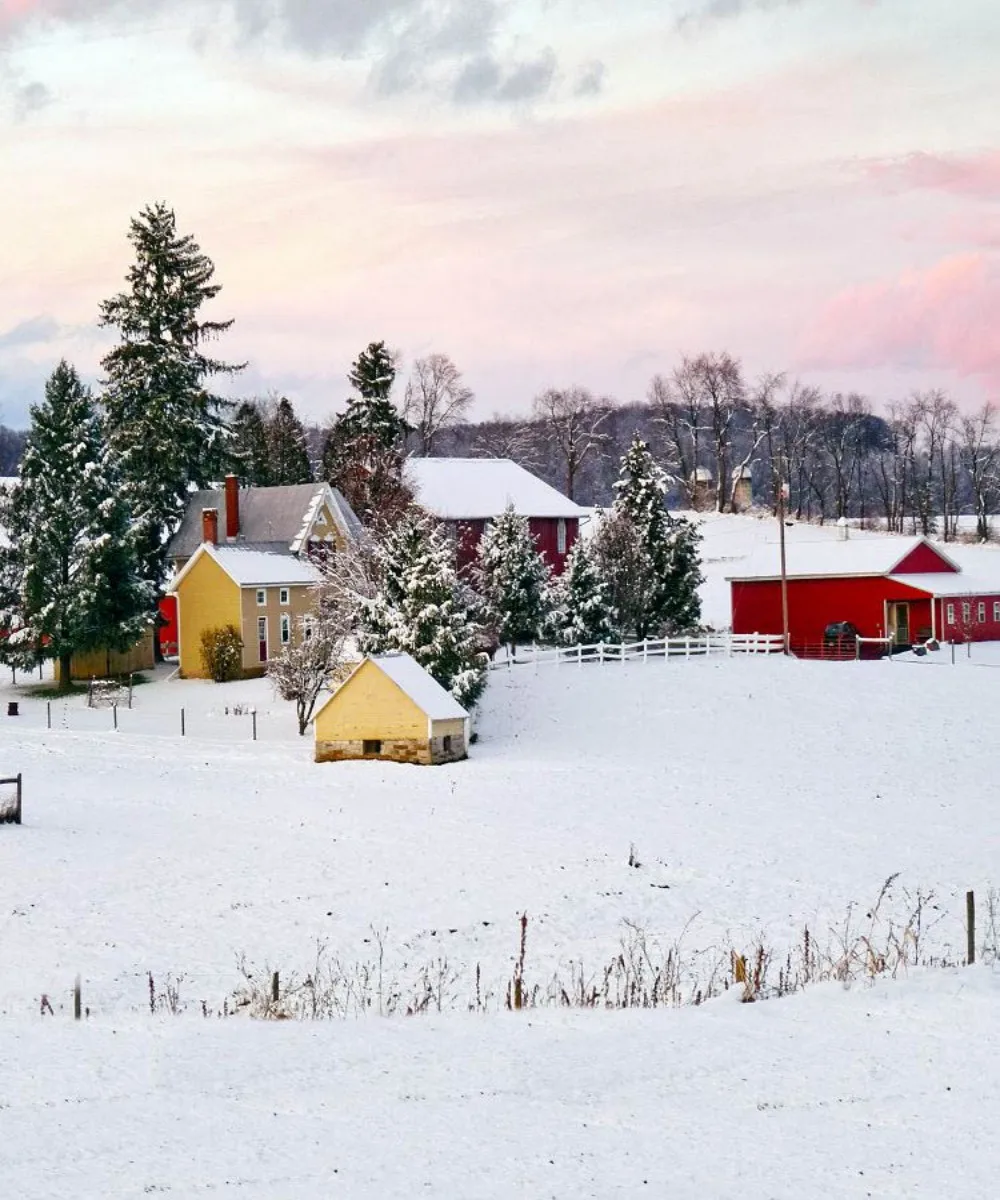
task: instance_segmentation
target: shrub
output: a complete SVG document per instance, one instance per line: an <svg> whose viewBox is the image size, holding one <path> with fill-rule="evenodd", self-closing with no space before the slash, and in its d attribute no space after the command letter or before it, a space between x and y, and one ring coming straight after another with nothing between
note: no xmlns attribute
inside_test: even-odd
<svg viewBox="0 0 1000 1200"><path fill-rule="evenodd" d="M204 630L201 636L201 652L204 665L210 677L217 683L232 681L242 677L242 659L243 643L240 633L233 624Z"/></svg>

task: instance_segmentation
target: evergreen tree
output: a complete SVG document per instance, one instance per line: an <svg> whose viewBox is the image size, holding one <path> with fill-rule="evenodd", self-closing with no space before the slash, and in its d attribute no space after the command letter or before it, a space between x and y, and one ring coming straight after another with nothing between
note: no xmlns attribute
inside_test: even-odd
<svg viewBox="0 0 1000 1200"><path fill-rule="evenodd" d="M231 437L229 453L233 471L237 475L241 486L271 486L270 457L267 427L259 404L254 401L244 401L237 408L230 427Z"/></svg>
<svg viewBox="0 0 1000 1200"><path fill-rule="evenodd" d="M31 408L32 424L20 470L5 516L11 544L5 567L15 570L20 582L15 640L23 646L43 649L45 655L59 660L63 683L68 682L72 654L98 648L124 652L133 645L152 621L153 589L140 576L134 526L122 499L120 485L103 440L101 423L90 395L71 366L61 361L46 387L44 402Z"/></svg>
<svg viewBox="0 0 1000 1200"><path fill-rule="evenodd" d="M545 561L536 548L527 517L517 515L511 504L498 518L487 526L479 543L475 575L477 587L483 601L485 618L501 644L508 645L513 653L517 644L537 640L546 616L546 586L549 574Z"/></svg>
<svg viewBox="0 0 1000 1200"><path fill-rule="evenodd" d="M282 398L278 403L266 429L268 448L269 476L273 486L312 483L313 475L308 453L305 430L302 423L296 414L290 400Z"/></svg>
<svg viewBox="0 0 1000 1200"><path fill-rule="evenodd" d="M322 457L323 477L341 491L364 523L390 522L401 514L411 499L402 481L402 453L406 426L390 397L397 370L393 358L383 342L373 342L354 361L348 377L355 392L348 401L346 410L333 423L326 435Z"/></svg>
<svg viewBox="0 0 1000 1200"><path fill-rule="evenodd" d="M201 308L217 296L221 286L213 282L214 265L190 235L178 236L174 213L162 203L145 208L131 223L129 236L136 258L127 275L127 290L102 303L100 325L117 330L120 340L102 361L106 376L103 400L108 441L122 474L127 501L137 523L140 555L145 578L158 585L164 569L167 535L182 517L190 486L206 486L223 471L227 446L224 414L230 404L206 389L207 381L218 374L232 374L243 367L209 357L204 345L228 330L233 322L200 320Z"/></svg>
<svg viewBox="0 0 1000 1200"><path fill-rule="evenodd" d="M609 617L610 603L609 592L589 539L580 538L575 543L567 559L563 573L554 579L549 590L550 615L547 626L555 641L567 645L588 645L611 640L615 634Z"/></svg>
<svg viewBox="0 0 1000 1200"><path fill-rule="evenodd" d="M700 604L697 589L702 579L697 549L700 538L696 528L684 518L671 519L665 505L666 477L649 452L647 444L636 435L622 460L619 479L614 485L616 496L610 515L602 520L596 534L595 548L602 573L608 585L613 615L620 637L633 633L641 639L662 632L690 628L700 621Z"/></svg>
<svg viewBox="0 0 1000 1200"><path fill-rule="evenodd" d="M478 628L469 616L454 566L452 549L432 517L412 507L395 526L387 530L375 551L381 586L373 598L360 600L358 647L365 654L406 651L467 709L477 702L486 686L486 656L477 649Z"/></svg>

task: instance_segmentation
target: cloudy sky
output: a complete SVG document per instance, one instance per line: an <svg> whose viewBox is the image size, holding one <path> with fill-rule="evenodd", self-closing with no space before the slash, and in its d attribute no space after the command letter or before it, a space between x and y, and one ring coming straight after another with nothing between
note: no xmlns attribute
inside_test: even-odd
<svg viewBox="0 0 1000 1200"><path fill-rule="evenodd" d="M1000 5L994 0L227 0L0 0L0 420L19 425L53 363L64 354L95 380L105 339L95 324L99 301L118 289L128 263L127 222L145 203L164 199L214 260L223 289L215 315L237 319L223 352L251 361L240 391L283 390L316 420L343 404L349 362L368 341L383 338L408 360L435 350L451 354L477 394L479 413L524 412L538 389L576 382L624 400L641 399L652 375L705 348L738 354L751 374L776 369L831 389L859 389L881 403L920 387L945 386L969 406L1000 393Z"/></svg>

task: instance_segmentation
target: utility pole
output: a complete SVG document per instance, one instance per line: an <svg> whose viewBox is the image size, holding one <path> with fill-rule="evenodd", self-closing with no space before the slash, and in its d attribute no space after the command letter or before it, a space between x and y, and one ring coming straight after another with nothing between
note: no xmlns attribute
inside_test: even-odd
<svg viewBox="0 0 1000 1200"><path fill-rule="evenodd" d="M779 524L780 564L781 580L782 623L783 641L783 652L787 657L790 653L789 617L786 560L785 531L785 502L789 494L788 484L779 478L777 512Z"/></svg>

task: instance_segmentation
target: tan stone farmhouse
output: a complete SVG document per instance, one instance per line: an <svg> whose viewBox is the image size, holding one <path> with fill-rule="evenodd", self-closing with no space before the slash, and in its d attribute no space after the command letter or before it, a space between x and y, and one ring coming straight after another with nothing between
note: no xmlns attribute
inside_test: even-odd
<svg viewBox="0 0 1000 1200"><path fill-rule="evenodd" d="M467 756L469 716L464 708L407 653L365 657L314 717L316 762L369 759L432 765L460 760Z"/></svg>

